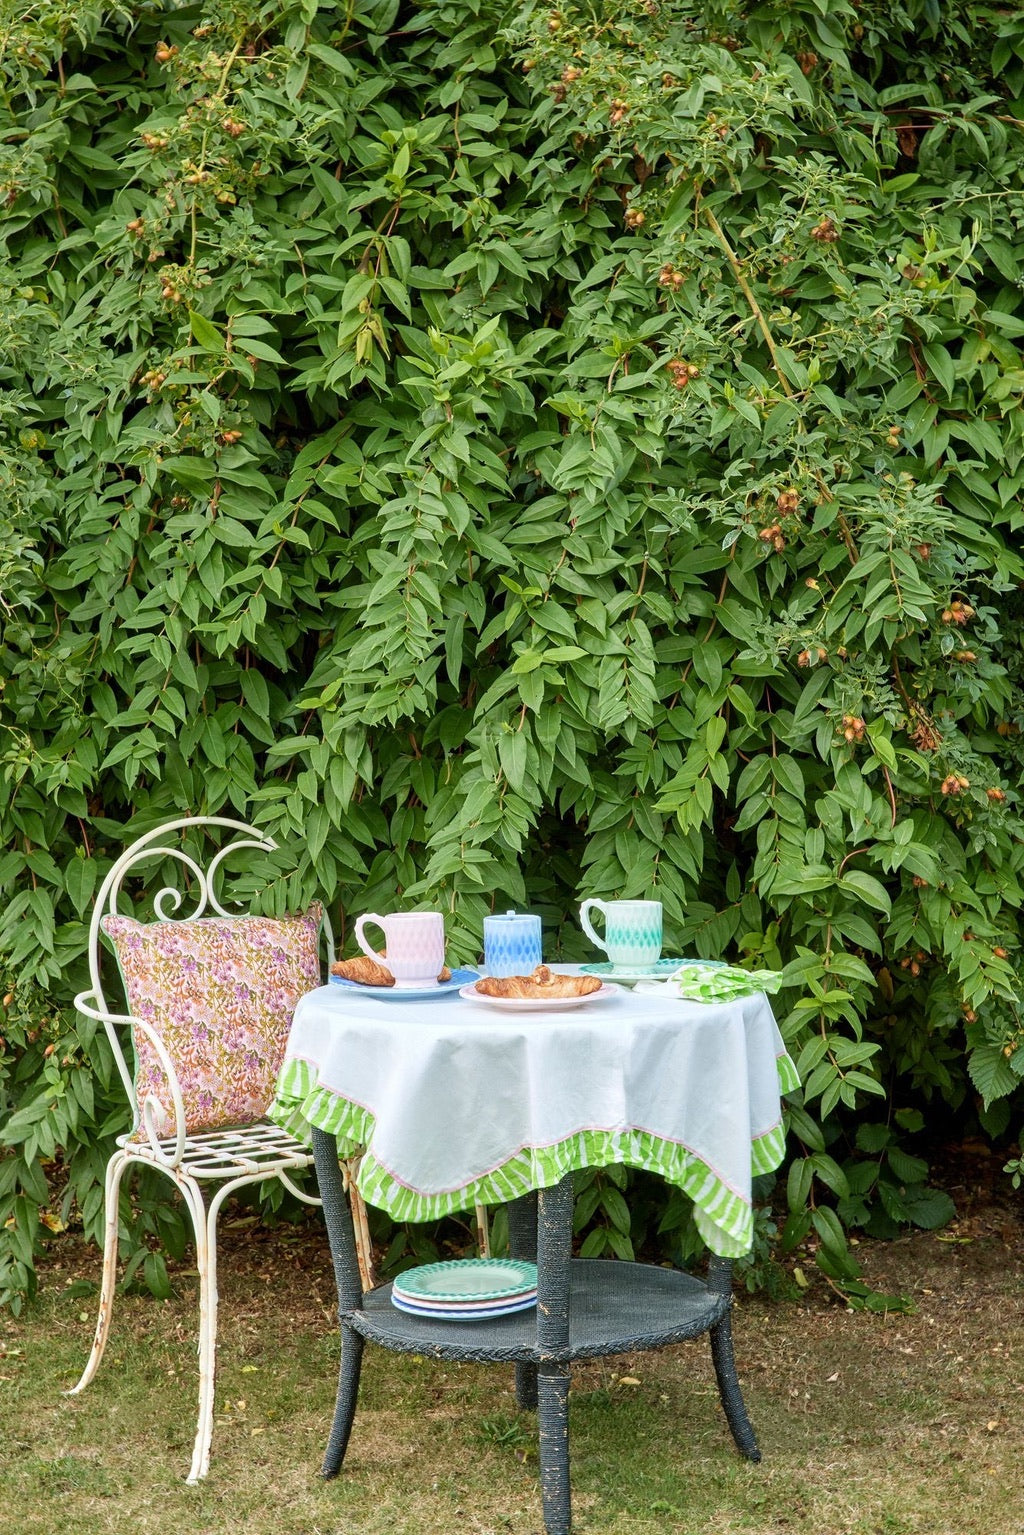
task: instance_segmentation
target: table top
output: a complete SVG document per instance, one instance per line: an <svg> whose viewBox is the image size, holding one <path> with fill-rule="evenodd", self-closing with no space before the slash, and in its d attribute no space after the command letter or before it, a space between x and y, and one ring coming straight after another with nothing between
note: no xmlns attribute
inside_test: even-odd
<svg viewBox="0 0 1024 1535"><path fill-rule="evenodd" d="M304 995L298 1005L270 1117L308 1139L310 1125L337 1135L342 1155L364 1149L357 1180L364 1198L401 1220L427 1221L480 1204L501 1203L536 1188L550 1188L571 1170L620 1163L656 1172L694 1198L697 1226L711 1250L724 1257L740 1256L752 1242L751 1177L779 1166L784 1149L780 1094L798 1085L767 999L761 992L726 1003L704 1004L632 993L624 989L570 1011L510 1013L450 995L427 1000L387 1000L329 985Z"/></svg>

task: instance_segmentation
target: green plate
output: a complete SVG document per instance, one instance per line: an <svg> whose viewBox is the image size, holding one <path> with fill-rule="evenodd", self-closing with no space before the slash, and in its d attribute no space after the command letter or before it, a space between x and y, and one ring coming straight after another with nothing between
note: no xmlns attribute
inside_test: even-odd
<svg viewBox="0 0 1024 1535"><path fill-rule="evenodd" d="M393 1291L412 1299L459 1302L498 1300L516 1296L535 1288L537 1283L536 1264L508 1259L466 1259L425 1265L403 1272L394 1282Z"/></svg>
<svg viewBox="0 0 1024 1535"><path fill-rule="evenodd" d="M713 968L723 967L727 962L708 960L673 958L662 958L651 966L620 966L610 962L586 964L580 966L581 973L599 976L606 980L626 984L649 980L661 981L667 979L681 968L698 965Z"/></svg>

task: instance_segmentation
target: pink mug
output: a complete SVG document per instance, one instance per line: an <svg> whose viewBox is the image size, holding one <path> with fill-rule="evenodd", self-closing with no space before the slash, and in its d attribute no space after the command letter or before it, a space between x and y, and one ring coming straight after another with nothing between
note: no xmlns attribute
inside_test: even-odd
<svg viewBox="0 0 1024 1535"><path fill-rule="evenodd" d="M364 954L382 964L394 977L396 988L408 989L436 985L444 962L444 918L440 912L398 913L383 916L372 913L361 915L355 923L354 934L357 943ZM371 946L364 935L364 927L371 922L384 930L386 959Z"/></svg>

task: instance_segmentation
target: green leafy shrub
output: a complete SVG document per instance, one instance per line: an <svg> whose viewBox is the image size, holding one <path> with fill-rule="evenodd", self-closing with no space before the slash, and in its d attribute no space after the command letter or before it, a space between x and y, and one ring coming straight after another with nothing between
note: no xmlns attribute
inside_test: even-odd
<svg viewBox="0 0 1024 1535"><path fill-rule="evenodd" d="M805 1082L793 1103L786 1239L845 1258L841 1223L938 1217L917 1161L895 1139L943 1104L1004 1132L1024 1068L1018 1002L1020 880L1022 357L1024 17L974 0L603 3L517 12L492 0L159 6L54 3L2 11L3 83L0 462L0 748L4 964L61 1042L41 1060L42 1026L8 1028L0 1072L8 1106L0 1217L11 1252L3 1294L27 1288L46 1159L60 1155L89 1230L95 1230L96 1170L117 1106L103 1045L69 1022L90 896L123 841L175 810L253 815L297 860L267 900L281 909L325 892L344 941L351 913L398 900L441 904L456 957L474 957L491 902L527 904L545 914L549 952L583 957L572 909L582 895L660 897L670 949L787 966L784 1030ZM596 1245L631 1241L608 1182Z"/></svg>

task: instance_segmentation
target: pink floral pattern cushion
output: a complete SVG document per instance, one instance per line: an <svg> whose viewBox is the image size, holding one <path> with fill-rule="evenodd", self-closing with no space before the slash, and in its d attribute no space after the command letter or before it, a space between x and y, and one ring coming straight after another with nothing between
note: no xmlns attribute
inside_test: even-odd
<svg viewBox="0 0 1024 1535"><path fill-rule="evenodd" d="M279 919L263 917L211 918L144 923L122 915L105 916L101 926L115 947L130 1014L148 1023L161 1038L177 1073L184 1105L187 1133L258 1121L269 1109L298 996L320 984L319 935L323 911L317 902L304 915ZM134 1029L136 1097L140 1107L148 1096L156 1100L158 1134L174 1133L174 1110L167 1077L154 1047L142 1030ZM140 1123L133 1138L146 1139Z"/></svg>

